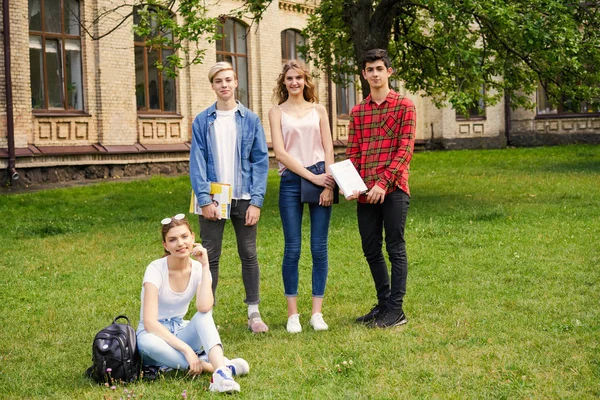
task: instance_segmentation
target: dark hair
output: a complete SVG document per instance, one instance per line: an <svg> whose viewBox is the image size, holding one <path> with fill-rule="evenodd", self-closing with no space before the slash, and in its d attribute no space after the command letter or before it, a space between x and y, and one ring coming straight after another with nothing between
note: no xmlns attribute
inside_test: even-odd
<svg viewBox="0 0 600 400"><path fill-rule="evenodd" d="M175 219L176 218L171 218L171 221L167 224L163 224L161 229L162 239L163 242L166 242L166 237L168 233L171 229L175 227L184 225L185 226L191 231L189 232L193 232L191 226L185 217L179 220ZM163 257L168 255L170 254L165 248Z"/></svg>
<svg viewBox="0 0 600 400"><path fill-rule="evenodd" d="M390 68L391 64L391 60L390 59L387 51L383 49L371 49L366 52L363 57L362 62L362 70L366 69L366 64L380 60L383 61L386 68Z"/></svg>
<svg viewBox="0 0 600 400"><path fill-rule="evenodd" d="M292 59L288 61L283 65L282 72L278 77L276 86L273 91L273 99L278 105L283 103L289 98L289 94L285 85L285 76L290 69L293 69L303 76L305 84L304 86L303 95L304 99L309 102L317 102L318 100L314 83L305 63L299 60Z"/></svg>

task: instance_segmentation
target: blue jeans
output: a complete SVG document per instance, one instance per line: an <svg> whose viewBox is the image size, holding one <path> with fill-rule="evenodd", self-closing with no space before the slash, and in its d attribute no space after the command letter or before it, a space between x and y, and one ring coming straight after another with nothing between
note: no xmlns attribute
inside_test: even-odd
<svg viewBox="0 0 600 400"><path fill-rule="evenodd" d="M300 200L300 186L301 178L289 170L285 170L281 176L279 198L279 208L284 234L285 245L282 266L282 273L285 295L290 298L298 295L298 282L299 278L298 267L301 250L302 233L301 233L304 204ZM324 207L317 204L308 204L310 215L310 223L311 229L310 244L312 259L312 297L323 297L324 295L328 272L328 233L332 207Z"/></svg>
<svg viewBox="0 0 600 400"><path fill-rule="evenodd" d="M196 312L191 320L187 321L177 318L158 321L172 333L190 346L193 350L197 352L203 349L208 354L210 350L217 345L221 345L220 337L213 319L212 310L206 313ZM140 323L137 332L137 344L144 365L166 366L175 369L185 369L189 368L189 364L182 352L172 347L161 338L154 334L147 332L144 328L143 323Z"/></svg>
<svg viewBox="0 0 600 400"><path fill-rule="evenodd" d="M404 235L406 219L409 206L409 195L398 189L386 195L383 204L375 204L357 203L357 217L364 255L369 265L375 286L379 305L395 310L401 310L406 289L408 265ZM391 282L386 262L382 251L383 235L385 229L385 236L386 248L391 265Z"/></svg>

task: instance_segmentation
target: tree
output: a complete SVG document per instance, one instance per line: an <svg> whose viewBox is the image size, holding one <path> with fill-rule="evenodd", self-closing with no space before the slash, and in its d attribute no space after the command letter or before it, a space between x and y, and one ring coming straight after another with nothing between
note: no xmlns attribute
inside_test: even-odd
<svg viewBox="0 0 600 400"><path fill-rule="evenodd" d="M133 19L133 33L143 39L150 50L165 47L172 48L174 53L162 62L156 66L171 78L177 76L179 70L193 64L203 63L205 52L203 46L204 42L212 43L219 38L218 28L227 16L212 17L208 16L208 8L203 0L127 0L116 6L100 10L97 16L91 21L80 20L79 23L85 33L93 40L100 40L111 35L115 31L123 26L128 20ZM231 15L238 15L241 9L232 11Z"/></svg>
<svg viewBox="0 0 600 400"><path fill-rule="evenodd" d="M575 0L321 0L303 33L310 39L304 50L305 58L330 75L335 82L342 83L350 76L360 73L360 59L369 48L383 48L389 50L396 77L402 80L409 91L429 96L437 106L445 106L447 101L462 114L482 97L486 105L494 105L504 96L510 96L512 107L533 107L530 97L541 83L553 103L585 101L597 103L600 98L600 7L597 1L579 2ZM186 65L202 62L204 53L200 44L205 41L211 42L218 38L218 26L227 16L246 17L258 23L272 0L246 0L236 9L218 18L209 17L204 0L131 0L128 4L104 11L90 25L99 25L101 20L112 19L114 23L102 33L90 36L99 39L120 26L125 19L137 13L134 30L137 35L147 38L148 45L173 47L176 51L161 67L167 74L174 75ZM368 95L369 86L362 81L363 95Z"/></svg>
<svg viewBox="0 0 600 400"><path fill-rule="evenodd" d="M133 33L143 39L150 49L166 47L173 49L173 53L162 63L157 62L157 67L170 77L176 77L180 69L203 62L205 53L203 46L206 42L212 43L222 37L218 32L225 20L230 17L244 18L259 22L272 0L247 0L241 3L239 7L216 17L209 16L209 8L205 0L125 0L121 4L100 10L95 18L90 21L79 20L80 25L85 33L93 40L100 40L111 35L115 31L120 28L133 17ZM78 13L73 12L74 17L78 18Z"/></svg>
<svg viewBox="0 0 600 400"><path fill-rule="evenodd" d="M550 99L557 103L565 100L597 102L600 95L600 19L598 3L559 0L321 0L304 31L305 35L311 39L306 48L307 58L324 71L331 67L331 75L335 82L342 82L348 74L359 74L361 56L370 48L383 48L389 50L396 76L405 82L407 90L431 97L437 106L443 106L447 100L459 111L463 113L482 96L487 105L496 104L504 94L510 96L512 107L533 107L530 97L542 83ZM362 81L363 95L368 94L368 85Z"/></svg>

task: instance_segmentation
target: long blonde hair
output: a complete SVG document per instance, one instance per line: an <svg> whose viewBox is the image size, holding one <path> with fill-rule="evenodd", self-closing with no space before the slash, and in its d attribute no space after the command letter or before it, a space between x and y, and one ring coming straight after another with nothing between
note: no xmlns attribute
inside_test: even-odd
<svg viewBox="0 0 600 400"><path fill-rule="evenodd" d="M303 91L303 96L306 101L313 103L318 101L318 98L312 78L305 64L299 60L293 59L287 61L283 66L282 71L277 80L277 84L273 91L273 100L278 104L282 104L289 98L289 94L285 85L285 76L290 69L294 69L303 76L305 83Z"/></svg>

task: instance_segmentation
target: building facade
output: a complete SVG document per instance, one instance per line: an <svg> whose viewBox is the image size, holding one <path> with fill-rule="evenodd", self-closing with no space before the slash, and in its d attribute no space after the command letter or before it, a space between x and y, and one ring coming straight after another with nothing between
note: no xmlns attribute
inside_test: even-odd
<svg viewBox="0 0 600 400"><path fill-rule="evenodd" d="M108 9L116 9L124 16L133 10L117 0L29 0L10 3L8 26L3 20L2 53L8 57L0 66L0 120L0 174L20 178L12 184L24 185L75 179L116 178L131 175L182 173L187 171L192 123L195 116L216 100L207 78L208 70L216 61L227 60L233 63L239 78L238 98L260 116L270 142L267 114L272 104L272 91L284 60L298 57L297 47L306 40L300 33L317 0L281 0L273 2L259 25L249 25L249 21L227 19L222 29L223 39L214 43L204 43L205 58L202 64L187 67L175 78L165 77L153 65L173 53L171 49L149 50L132 31L133 17L106 36L94 41L91 36L102 36L114 27L115 18L101 19L99 24L90 24ZM414 100L418 112L417 146L433 148L479 148L563 143L577 141L600 143L600 114L582 104L559 110L539 100L537 109L512 111L504 101L492 107L476 104L468 119L459 116L450 108L438 109L426 98L404 92L399 82L396 89ZM320 102L329 110L335 144L341 154L346 140L349 110L361 97L356 86L337 87L321 72L316 80ZM222 0L210 7L210 12L216 17L240 6L239 2ZM7 109L12 96L12 119ZM7 70L12 78L7 83Z"/></svg>

